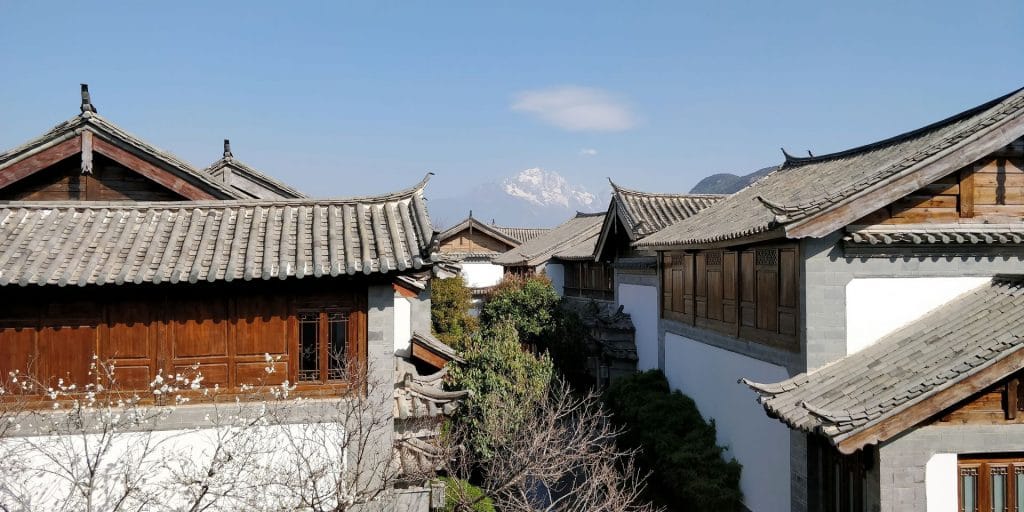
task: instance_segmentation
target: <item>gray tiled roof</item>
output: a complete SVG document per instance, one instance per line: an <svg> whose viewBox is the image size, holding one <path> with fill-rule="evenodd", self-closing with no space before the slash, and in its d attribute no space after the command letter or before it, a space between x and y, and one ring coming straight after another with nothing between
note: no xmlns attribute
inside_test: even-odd
<svg viewBox="0 0 1024 512"><path fill-rule="evenodd" d="M994 133L1003 122L1020 114L1024 109L1024 88L1008 95L929 126L872 144L828 155L802 158L788 157L783 165L746 188L710 206L696 215L678 222L635 243L639 247L665 246L722 242L767 232L781 226L826 212L885 180L897 176L929 158L952 151L983 133Z"/></svg>
<svg viewBox="0 0 1024 512"><path fill-rule="evenodd" d="M535 228L513 227L490 225L495 229L512 238L519 241L521 244L527 242L550 231L550 228Z"/></svg>
<svg viewBox="0 0 1024 512"><path fill-rule="evenodd" d="M59 124L44 134L4 153L0 154L0 174L6 166L30 156L52 145L77 136L84 130L88 130L101 137L119 145L127 145L132 151L157 162L177 176L211 194L218 199L245 199L249 196L227 186L168 152L151 145L117 126L96 113L86 111L79 115Z"/></svg>
<svg viewBox="0 0 1024 512"><path fill-rule="evenodd" d="M820 433L832 439L834 443L895 415L999 361L1024 346L1024 284L1019 276L996 277L990 282L929 313L862 350L815 371L773 384L761 384L744 381L760 395L760 401L768 412L796 429Z"/></svg>
<svg viewBox="0 0 1024 512"><path fill-rule="evenodd" d="M596 236L600 230L605 213L579 214L562 224L535 238L495 258L493 263L505 266L518 266L523 265L536 266L552 257L555 253L568 248L581 241Z"/></svg>
<svg viewBox="0 0 1024 512"><path fill-rule="evenodd" d="M628 189L611 182L613 189L613 197L619 217L629 232L631 240L637 240L693 215L727 196L715 194L683 194L651 193Z"/></svg>
<svg viewBox="0 0 1024 512"><path fill-rule="evenodd" d="M849 243L871 246L882 245L947 245L1024 244L1024 224L997 224L917 225L902 225L859 227L851 226L843 240Z"/></svg>
<svg viewBox="0 0 1024 512"><path fill-rule="evenodd" d="M225 156L207 168L203 172L225 183L233 189L244 196L259 199L271 199L302 198L308 196L288 185L247 165L231 156Z"/></svg>
<svg viewBox="0 0 1024 512"><path fill-rule="evenodd" d="M429 263L434 234L423 199L425 180L413 188L389 195L338 200L216 201L129 203L62 203L18 202L0 203L0 286L146 283L244 280L383 272L419 268Z"/></svg>
<svg viewBox="0 0 1024 512"><path fill-rule="evenodd" d="M590 260L594 260L594 256L595 248L601 232L597 231L591 237L582 238L568 246L554 253L552 256L557 259L575 261Z"/></svg>

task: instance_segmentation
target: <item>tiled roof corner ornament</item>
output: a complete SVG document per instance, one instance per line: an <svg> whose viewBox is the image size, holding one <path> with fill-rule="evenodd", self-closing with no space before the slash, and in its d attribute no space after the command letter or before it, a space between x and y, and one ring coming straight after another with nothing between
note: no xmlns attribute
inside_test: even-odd
<svg viewBox="0 0 1024 512"><path fill-rule="evenodd" d="M226 160L233 158L233 155L231 150L230 139L224 139L223 144L223 158Z"/></svg>
<svg viewBox="0 0 1024 512"><path fill-rule="evenodd" d="M826 409L817 407L805 401L800 401L797 405L807 410L811 414L819 418L824 422L834 422L833 420L837 415L837 414Z"/></svg>
<svg viewBox="0 0 1024 512"><path fill-rule="evenodd" d="M92 114L99 113L95 107L91 102L90 92L89 94L88 84L83 83L81 86L81 102L80 109L84 117L90 117Z"/></svg>
<svg viewBox="0 0 1024 512"><path fill-rule="evenodd" d="M800 158L793 155L790 155L784 148L780 148L780 149L783 154L785 159L785 163L791 163L796 161Z"/></svg>
<svg viewBox="0 0 1024 512"><path fill-rule="evenodd" d="M779 224L787 222L791 220L789 211L783 206L773 202L759 195L755 198L771 211L774 215L774 221Z"/></svg>

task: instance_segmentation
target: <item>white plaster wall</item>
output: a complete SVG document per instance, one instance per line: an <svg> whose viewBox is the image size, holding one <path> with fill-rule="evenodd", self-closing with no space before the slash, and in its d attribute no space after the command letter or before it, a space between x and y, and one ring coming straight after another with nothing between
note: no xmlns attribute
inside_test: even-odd
<svg viewBox="0 0 1024 512"><path fill-rule="evenodd" d="M468 287L473 288L482 288L497 285L502 279L504 272L504 267L486 262L462 262L462 275Z"/></svg>
<svg viewBox="0 0 1024 512"><path fill-rule="evenodd" d="M549 263L548 262L543 268L543 270L551 281L556 293L560 296L564 296L564 266L560 264Z"/></svg>
<svg viewBox="0 0 1024 512"><path fill-rule="evenodd" d="M928 512L956 512L958 508L958 479L957 454L953 453L933 454L926 464L925 471L926 503Z"/></svg>
<svg viewBox="0 0 1024 512"><path fill-rule="evenodd" d="M412 329L411 304L409 299L396 295L394 302L394 352L399 355L406 356L410 355Z"/></svg>
<svg viewBox="0 0 1024 512"><path fill-rule="evenodd" d="M692 398L705 418L716 420L718 442L728 448L728 455L735 457L743 466L740 482L747 506L754 512L790 510L790 495L790 431L784 424L768 417L757 402L755 393L737 381L742 377L765 383L777 382L790 377L784 368L718 348L671 333L665 333L665 372L671 386Z"/></svg>
<svg viewBox="0 0 1024 512"><path fill-rule="evenodd" d="M658 368L658 292L656 287L627 284L620 284L618 288L618 301L624 312L629 314L635 327L635 339L638 356L637 368L641 371Z"/></svg>
<svg viewBox="0 0 1024 512"><path fill-rule="evenodd" d="M885 335L914 320L968 291L991 280L987 277L937 277L933 278L855 278L846 285L846 299L847 355L852 354L870 345Z"/></svg>

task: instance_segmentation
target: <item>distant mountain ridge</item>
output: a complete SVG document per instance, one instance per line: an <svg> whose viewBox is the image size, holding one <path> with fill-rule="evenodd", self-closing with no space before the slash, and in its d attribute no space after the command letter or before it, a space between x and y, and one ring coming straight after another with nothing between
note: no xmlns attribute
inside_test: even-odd
<svg viewBox="0 0 1024 512"><path fill-rule="evenodd" d="M732 194L748 186L757 180L771 172L777 168L777 166L773 166L763 168L742 176L729 173L722 173L716 174L706 177L696 184L690 191L690 193L697 194Z"/></svg>

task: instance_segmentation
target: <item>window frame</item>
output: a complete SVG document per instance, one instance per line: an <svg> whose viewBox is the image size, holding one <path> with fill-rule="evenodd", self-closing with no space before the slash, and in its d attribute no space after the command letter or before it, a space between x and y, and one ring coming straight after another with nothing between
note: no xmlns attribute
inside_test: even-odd
<svg viewBox="0 0 1024 512"><path fill-rule="evenodd" d="M615 283L613 266L602 261L565 261L564 266L564 271L563 295L567 297L579 297L609 301L614 300Z"/></svg>
<svg viewBox="0 0 1024 512"><path fill-rule="evenodd" d="M1024 485L1018 486L1017 474L1024 480L1024 453L1002 453L994 454L960 455L957 462L957 510L961 512L971 512L971 510L965 510L963 477L966 471L975 471L975 506L974 511L981 511L988 512L997 510L993 507L993 492L992 481L993 469L1004 469L1006 477L1004 491L1005 512L1024 512L1024 507L1017 507L1018 495L1024 492Z"/></svg>
<svg viewBox="0 0 1024 512"><path fill-rule="evenodd" d="M295 331L295 350L293 359L295 363L289 372L297 385L304 387L314 387L346 385L350 376L349 371L360 368L359 363L364 360L361 339L359 332L361 325L358 308L331 303L319 304L304 303L296 305L294 317L296 325ZM302 378L303 324L303 314L315 314L317 328L316 351L317 371L315 379ZM343 315L345 326L345 339L343 361L340 378L332 378L330 347L331 339L331 315Z"/></svg>

